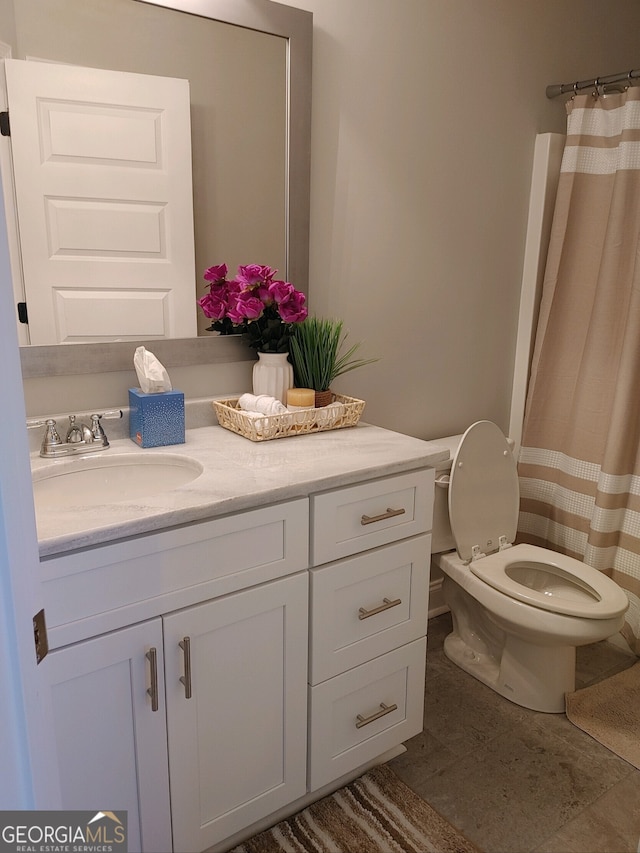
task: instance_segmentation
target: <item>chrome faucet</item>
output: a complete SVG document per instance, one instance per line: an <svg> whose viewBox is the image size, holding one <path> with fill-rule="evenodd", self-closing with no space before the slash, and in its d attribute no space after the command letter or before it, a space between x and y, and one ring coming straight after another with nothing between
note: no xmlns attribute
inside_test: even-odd
<svg viewBox="0 0 640 853"><path fill-rule="evenodd" d="M69 425L65 439L66 443L76 443L84 441L86 443L92 443L93 439L93 435L91 430L85 423L77 424L76 421L76 414L72 415L69 415Z"/></svg>
<svg viewBox="0 0 640 853"><path fill-rule="evenodd" d="M52 418L27 420L27 427L32 428L44 426L45 430L40 451L40 456L47 458L63 457L79 453L93 452L109 448L109 442L100 422L102 418L107 419L122 418L122 410L111 410L98 414L90 415L91 427L84 423L77 423L77 415L69 415L69 424L64 443L58 433L56 421Z"/></svg>

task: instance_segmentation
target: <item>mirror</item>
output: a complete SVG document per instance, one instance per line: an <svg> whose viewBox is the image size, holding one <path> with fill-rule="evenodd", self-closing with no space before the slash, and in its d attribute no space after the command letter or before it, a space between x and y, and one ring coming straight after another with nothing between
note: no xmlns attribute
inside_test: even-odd
<svg viewBox="0 0 640 853"><path fill-rule="evenodd" d="M312 13L264 0L48 0L44 8L39 0L14 0L15 32L15 56L41 58L70 63L190 79L192 91L192 145L194 152L194 200L197 280L193 300L204 293L203 270L212 263L227 262L232 271L238 263L263 262L277 267L299 290L308 290L308 263L311 59ZM255 175L255 164L266 157L270 176L279 175L278 191L260 186L253 195L229 186L234 174ZM272 98L268 108L242 99L256 90L257 80L243 66L242 55L247 50L273 69L260 80L260 98ZM55 357L55 353L40 352L36 361L42 366ZM275 126L261 132L268 115L274 118ZM36 347L22 349L60 350L68 347ZM206 70L200 81L194 78L202 65ZM211 65L209 54L217 56L218 66ZM253 236L243 239L253 221ZM209 94L218 92L218 100L207 101ZM201 332L207 326L206 318L200 318ZM224 117L225 103L233 115ZM33 361L23 356L23 367Z"/></svg>

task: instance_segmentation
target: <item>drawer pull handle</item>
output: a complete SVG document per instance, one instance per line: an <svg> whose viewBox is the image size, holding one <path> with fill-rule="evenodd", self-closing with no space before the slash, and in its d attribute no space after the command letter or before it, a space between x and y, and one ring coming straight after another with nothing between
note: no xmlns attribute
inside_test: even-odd
<svg viewBox="0 0 640 853"><path fill-rule="evenodd" d="M191 664L190 637L186 636L179 643L179 647L183 650L184 656L184 676L181 676L179 680L184 686L185 690L185 699L192 698Z"/></svg>
<svg viewBox="0 0 640 853"><path fill-rule="evenodd" d="M151 698L151 708L153 712L157 712L159 707L158 692L157 652L156 647L151 647L145 655L150 664L150 679L151 685L146 692Z"/></svg>
<svg viewBox="0 0 640 853"><path fill-rule="evenodd" d="M361 525L365 525L378 522L387 519L401 515L405 513L405 509L403 508L397 509L387 508L386 512L371 517L366 515L362 515L361 520Z"/></svg>
<svg viewBox="0 0 640 853"><path fill-rule="evenodd" d="M384 703L380 703L380 710L379 710L368 717L363 717L362 715L358 714L356 718L356 728L360 728L367 725L384 716L393 712L398 708L397 704L387 705Z"/></svg>
<svg viewBox="0 0 640 853"><path fill-rule="evenodd" d="M391 600L385 597L382 604L370 610L366 610L363 606L359 608L359 620L363 620L401 604L402 603L401 599Z"/></svg>

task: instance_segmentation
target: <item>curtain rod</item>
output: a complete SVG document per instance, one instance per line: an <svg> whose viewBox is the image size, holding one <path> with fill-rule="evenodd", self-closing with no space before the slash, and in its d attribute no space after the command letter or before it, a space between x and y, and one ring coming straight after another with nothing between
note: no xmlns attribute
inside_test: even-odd
<svg viewBox="0 0 640 853"><path fill-rule="evenodd" d="M579 81L569 84L553 84L546 87L546 96L550 99L569 93L576 94L584 89L595 88L598 93L604 94L604 87L615 83L626 82L629 86L638 84L631 82L640 77L640 69L638 69L602 77L599 77L587 80Z"/></svg>

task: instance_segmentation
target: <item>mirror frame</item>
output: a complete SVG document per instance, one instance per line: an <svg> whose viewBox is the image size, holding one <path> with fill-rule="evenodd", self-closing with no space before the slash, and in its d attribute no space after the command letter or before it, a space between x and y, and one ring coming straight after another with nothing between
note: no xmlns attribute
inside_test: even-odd
<svg viewBox="0 0 640 853"><path fill-rule="evenodd" d="M311 107L311 86L313 13L267 0L133 0L282 37L287 41L287 154L287 214L286 231L287 279L299 289L308 294L310 201ZM99 373L131 369L133 354L137 346L147 344L148 340L91 344L78 344L20 347L23 379L36 377ZM153 342L154 351L167 367L249 360L254 359L254 353L233 337L215 336L185 339L160 339Z"/></svg>

